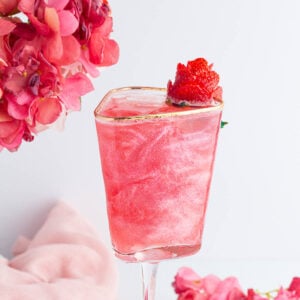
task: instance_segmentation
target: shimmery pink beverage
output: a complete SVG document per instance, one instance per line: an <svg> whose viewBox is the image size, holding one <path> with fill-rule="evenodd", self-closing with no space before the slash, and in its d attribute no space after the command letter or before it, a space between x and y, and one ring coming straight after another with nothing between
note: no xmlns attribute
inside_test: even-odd
<svg viewBox="0 0 300 300"><path fill-rule="evenodd" d="M213 166L222 110L222 103L216 102L214 106L202 108L179 107L166 103L166 93L165 89L136 87L113 90L107 94L96 109L95 113L102 169L106 193L109 224L112 243L117 257L127 261L154 261L193 254L200 249L206 208L212 175Z"/></svg>

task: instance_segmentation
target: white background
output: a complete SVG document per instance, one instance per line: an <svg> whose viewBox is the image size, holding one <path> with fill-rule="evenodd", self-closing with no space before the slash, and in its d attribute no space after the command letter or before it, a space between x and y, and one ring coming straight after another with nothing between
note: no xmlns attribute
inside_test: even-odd
<svg viewBox="0 0 300 300"><path fill-rule="evenodd" d="M96 90L82 99L82 112L69 114L65 129L62 133L49 130L39 135L33 143L24 143L16 154L3 151L0 155L0 253L9 257L13 242L19 234L32 236L42 223L50 207L58 200L64 200L81 212L98 230L100 235L110 247L105 210L105 202L93 115L93 111L102 96L111 88L129 85L165 86L169 78L173 79L177 63L204 56L220 74L224 93L225 107L223 119L229 122L228 126L221 130L207 216L202 250L194 257L162 263L159 270L158 299L176 299L170 284L177 269L182 265L192 266L201 276L212 272L221 277L232 275L238 276L244 289L250 286L265 289L272 289L281 283L286 285L294 274L300 276L300 203L299 179L300 167L300 144L299 140L300 124L300 0L281 1L277 0L190 0L186 1L172 0L149 1L133 0L122 1L110 0L114 21L114 38L119 42L121 53L119 64L102 71L100 78L94 81ZM120 299L140 299L139 270L137 266L118 262L120 273Z"/></svg>

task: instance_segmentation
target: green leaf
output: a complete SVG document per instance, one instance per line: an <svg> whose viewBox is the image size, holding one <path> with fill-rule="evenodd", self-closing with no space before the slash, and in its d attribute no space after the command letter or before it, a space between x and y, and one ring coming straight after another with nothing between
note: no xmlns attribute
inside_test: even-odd
<svg viewBox="0 0 300 300"><path fill-rule="evenodd" d="M225 128L223 127L227 125L229 123L225 121L221 121L221 128Z"/></svg>

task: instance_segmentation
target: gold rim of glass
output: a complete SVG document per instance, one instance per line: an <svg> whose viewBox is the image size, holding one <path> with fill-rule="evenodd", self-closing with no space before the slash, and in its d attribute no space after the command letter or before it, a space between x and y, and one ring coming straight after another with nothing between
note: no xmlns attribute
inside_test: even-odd
<svg viewBox="0 0 300 300"><path fill-rule="evenodd" d="M215 100L215 102L219 104L209 107L196 107L192 109L173 112L160 113L154 114L141 115L127 116L122 117L122 116L115 117L105 116L101 115L100 110L101 112L102 107L105 103L105 99L106 99L112 94L123 91L136 90L154 91L161 92L165 92L166 94L167 89L165 88L154 87L140 86L131 86L127 87L116 88L111 90L107 93L105 95L94 111L94 115L97 120L116 121L129 120L133 120L150 119L168 117L175 116L188 115L192 114L208 112L218 110L222 110L225 103L221 100Z"/></svg>

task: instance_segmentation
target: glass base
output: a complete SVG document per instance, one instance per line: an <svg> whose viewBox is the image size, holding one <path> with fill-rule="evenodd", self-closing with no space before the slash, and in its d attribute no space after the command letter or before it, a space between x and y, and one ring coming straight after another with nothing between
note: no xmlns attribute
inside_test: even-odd
<svg viewBox="0 0 300 300"><path fill-rule="evenodd" d="M155 248L146 249L135 253L120 253L114 248L115 256L120 259L127 262L158 262L164 260L188 256L192 255L199 251L201 244L197 244L195 245L186 245L174 246Z"/></svg>

